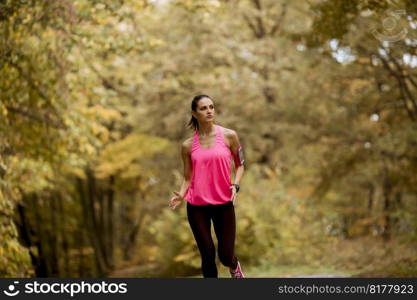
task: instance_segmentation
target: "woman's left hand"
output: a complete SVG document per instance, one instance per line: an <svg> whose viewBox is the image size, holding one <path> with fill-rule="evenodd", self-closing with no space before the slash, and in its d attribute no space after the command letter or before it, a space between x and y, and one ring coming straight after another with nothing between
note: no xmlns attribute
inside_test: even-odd
<svg viewBox="0 0 417 300"><path fill-rule="evenodd" d="M236 187L233 185L231 185L230 188L232 191L232 197L231 197L234 207L236 202L237 196Z"/></svg>

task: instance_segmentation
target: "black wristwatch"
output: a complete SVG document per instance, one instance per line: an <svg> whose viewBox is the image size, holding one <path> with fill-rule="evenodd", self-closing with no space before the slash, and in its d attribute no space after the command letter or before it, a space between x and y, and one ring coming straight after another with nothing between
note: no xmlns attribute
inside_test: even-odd
<svg viewBox="0 0 417 300"><path fill-rule="evenodd" d="M238 184L233 184L231 185L236 187L236 193L238 193L240 189L240 185Z"/></svg>

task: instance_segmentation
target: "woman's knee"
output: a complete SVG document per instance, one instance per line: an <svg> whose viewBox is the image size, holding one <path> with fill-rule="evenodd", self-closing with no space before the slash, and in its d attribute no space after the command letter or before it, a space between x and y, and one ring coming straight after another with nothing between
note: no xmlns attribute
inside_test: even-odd
<svg viewBox="0 0 417 300"><path fill-rule="evenodd" d="M204 261L215 261L215 248L212 246L206 246L202 249L200 249L201 255Z"/></svg>
<svg viewBox="0 0 417 300"><path fill-rule="evenodd" d="M230 266L234 264L234 257L233 253L226 253L222 251L219 250L219 254L218 252L220 262L225 266Z"/></svg>

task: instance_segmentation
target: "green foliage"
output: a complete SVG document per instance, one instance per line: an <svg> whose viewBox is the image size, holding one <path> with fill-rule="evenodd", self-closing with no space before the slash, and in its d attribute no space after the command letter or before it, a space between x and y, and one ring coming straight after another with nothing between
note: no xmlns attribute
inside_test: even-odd
<svg viewBox="0 0 417 300"><path fill-rule="evenodd" d="M33 276L28 253L46 262L46 271L57 276L101 275L118 265L136 262L135 252L143 253L137 263L146 263L146 250L152 253L151 261L163 264L165 276L199 270L199 255L183 209L179 213L167 210L169 197L182 181L180 145L191 133L185 127L190 117L190 101L197 92L212 95L216 106L216 123L236 130L245 149L247 165L236 209L238 222L237 253L246 264L266 266L271 262L278 264L318 264L330 241L371 235L388 237L398 234L411 243L417 236L415 207L417 158L415 64L415 1L319 1L314 3L285 0L198 1L178 0L161 5L152 1L89 1L85 0L25 1L6 0L0 3L0 211L2 223L0 233L5 242L0 247L0 271L3 276ZM405 15L396 19L400 28L407 29L407 37L388 44L375 36L373 29L384 32L384 20L399 9L405 9ZM31 246L27 250L19 245L19 237ZM44 246L44 255L34 245ZM19 204L24 213L13 210Z"/></svg>
<svg viewBox="0 0 417 300"><path fill-rule="evenodd" d="M117 175L121 178L134 178L140 176L148 176L152 170L144 168L140 163L140 160L152 160L155 154L166 151L170 144L169 142L161 138L147 136L142 134L132 134L123 139L108 145L103 150L99 158L99 162L96 167L96 171L98 178L105 178L111 175Z"/></svg>
<svg viewBox="0 0 417 300"><path fill-rule="evenodd" d="M5 197L2 191L4 189L0 189L0 218L1 222L0 231L1 240L0 249L0 277L27 277L33 275L34 272L31 265L31 261L27 251L19 242L18 232L17 231L12 217L13 211L13 206L11 201Z"/></svg>
<svg viewBox="0 0 417 300"><path fill-rule="evenodd" d="M155 257L155 261L164 267L160 275L169 276L177 276L191 269L198 270L201 265L200 255L191 230L188 223L185 211L185 204L178 208L182 211L180 212L173 212L167 209L162 212L156 221L152 222L149 226L147 230L149 234L154 236L154 242L157 247L157 251Z"/></svg>

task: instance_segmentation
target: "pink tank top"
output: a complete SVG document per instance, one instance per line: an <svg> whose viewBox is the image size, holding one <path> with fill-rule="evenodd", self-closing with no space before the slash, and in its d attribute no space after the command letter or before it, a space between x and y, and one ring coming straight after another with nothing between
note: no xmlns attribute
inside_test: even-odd
<svg viewBox="0 0 417 300"><path fill-rule="evenodd" d="M191 152L192 170L192 178L190 186L184 198L191 204L196 205L206 205L211 204L216 205L225 203L231 200L232 192L230 188L231 182L231 166L233 157L230 149L225 142L222 131L223 126L215 125L216 134L215 143L211 148L203 148L200 144L198 131L195 131Z"/></svg>

